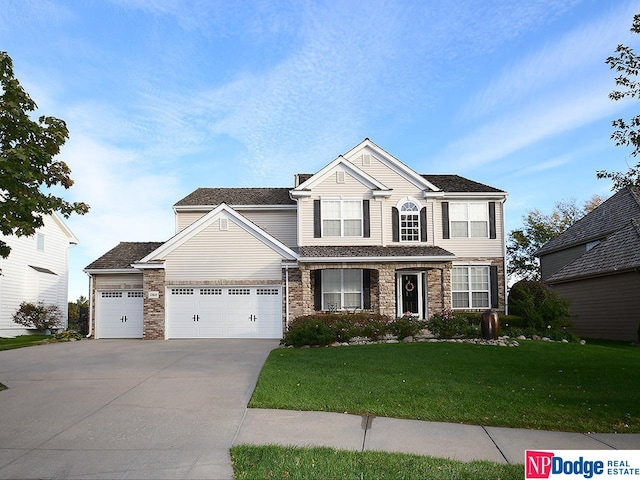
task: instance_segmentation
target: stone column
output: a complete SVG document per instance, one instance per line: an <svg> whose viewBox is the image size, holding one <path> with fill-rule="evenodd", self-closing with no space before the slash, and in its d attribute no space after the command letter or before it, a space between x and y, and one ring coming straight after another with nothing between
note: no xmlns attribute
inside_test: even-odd
<svg viewBox="0 0 640 480"><path fill-rule="evenodd" d="M378 272L379 305L380 310L380 314L395 318L397 315L396 309L395 292L396 287L395 266L393 265L380 265Z"/></svg>
<svg viewBox="0 0 640 480"><path fill-rule="evenodd" d="M144 270L143 277L143 292L144 296L143 317L143 340L157 340L165 338L165 272L164 268Z"/></svg>

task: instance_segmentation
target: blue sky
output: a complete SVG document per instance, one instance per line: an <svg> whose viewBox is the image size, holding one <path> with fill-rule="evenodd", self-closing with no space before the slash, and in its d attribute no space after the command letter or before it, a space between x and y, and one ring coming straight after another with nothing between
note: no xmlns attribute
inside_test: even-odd
<svg viewBox="0 0 640 480"><path fill-rule="evenodd" d="M71 250L69 299L88 294L88 279L81 269L121 241L162 241L174 234L173 204L199 186L290 186L297 172L314 172L367 137L420 173L456 173L508 191L507 231L518 228L525 213L534 207L548 214L557 200L583 201L595 194L609 196L610 183L595 178L597 169L624 170L636 160L610 140L612 119L637 114L637 102L612 102L607 95L614 87L614 74L604 62L620 42L638 48L640 36L628 32L638 4L621 0L457 0L420 1L376 0L275 1L257 0L115 0L109 1L3 0L0 18L0 48L13 57L15 74L41 109L37 112L66 120L71 135L61 154L72 170L75 185L63 194L68 200L88 202L92 208L88 216L73 216L66 222L81 242Z"/></svg>

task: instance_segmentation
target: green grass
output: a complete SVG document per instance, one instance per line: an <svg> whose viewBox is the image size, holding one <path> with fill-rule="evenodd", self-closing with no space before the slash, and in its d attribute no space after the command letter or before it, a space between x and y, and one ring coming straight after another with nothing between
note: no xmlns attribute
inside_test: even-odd
<svg viewBox="0 0 640 480"><path fill-rule="evenodd" d="M366 451L362 452L338 450L327 448L307 448L239 445L231 449L235 479L280 479L284 478L303 479L430 479L438 480L465 479L489 480L504 479L521 479L524 475L524 465L509 465L483 461L465 462L406 454Z"/></svg>
<svg viewBox="0 0 640 480"><path fill-rule="evenodd" d="M352 347L300 349L277 349L271 353L262 371L249 406L259 408L344 412L355 414L496 426L579 432L640 432L640 348L622 345L587 345L523 341L519 347L497 347L450 343L429 343L368 345Z"/></svg>
<svg viewBox="0 0 640 480"><path fill-rule="evenodd" d="M0 338L0 351L18 348L47 343L54 338L52 335L23 335L12 338Z"/></svg>

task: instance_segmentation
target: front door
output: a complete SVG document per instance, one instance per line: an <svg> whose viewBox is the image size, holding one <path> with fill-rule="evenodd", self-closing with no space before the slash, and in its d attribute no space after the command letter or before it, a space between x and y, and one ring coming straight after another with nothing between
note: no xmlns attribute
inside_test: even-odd
<svg viewBox="0 0 640 480"><path fill-rule="evenodd" d="M420 275L416 273L399 274L399 282L401 305L401 313L402 315L410 313L415 316L421 317L421 294L420 296L421 286Z"/></svg>

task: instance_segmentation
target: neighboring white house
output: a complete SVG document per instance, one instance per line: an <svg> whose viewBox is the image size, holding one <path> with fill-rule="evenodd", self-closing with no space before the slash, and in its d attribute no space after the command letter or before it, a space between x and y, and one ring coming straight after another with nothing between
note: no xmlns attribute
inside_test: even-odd
<svg viewBox="0 0 640 480"><path fill-rule="evenodd" d="M315 174L297 174L291 187L263 188L199 188L174 205L176 234L166 242L123 242L85 268L91 279L91 329L96 338L128 337L150 339L189 338L281 338L290 319L320 311L363 310L394 317L408 312L424 319L447 308L469 311L505 308L505 276L504 191L455 175L420 175L368 139L344 154L340 155Z"/></svg>
<svg viewBox="0 0 640 480"><path fill-rule="evenodd" d="M38 229L35 235L28 237L1 237L11 248L11 252L7 259L0 258L0 337L11 337L31 332L29 330L13 322L12 317L23 301L34 302L40 301L47 305L54 304L59 307L63 316L63 328L67 328L69 247L78 243L77 239L65 224L56 214L43 216L44 226Z"/></svg>

